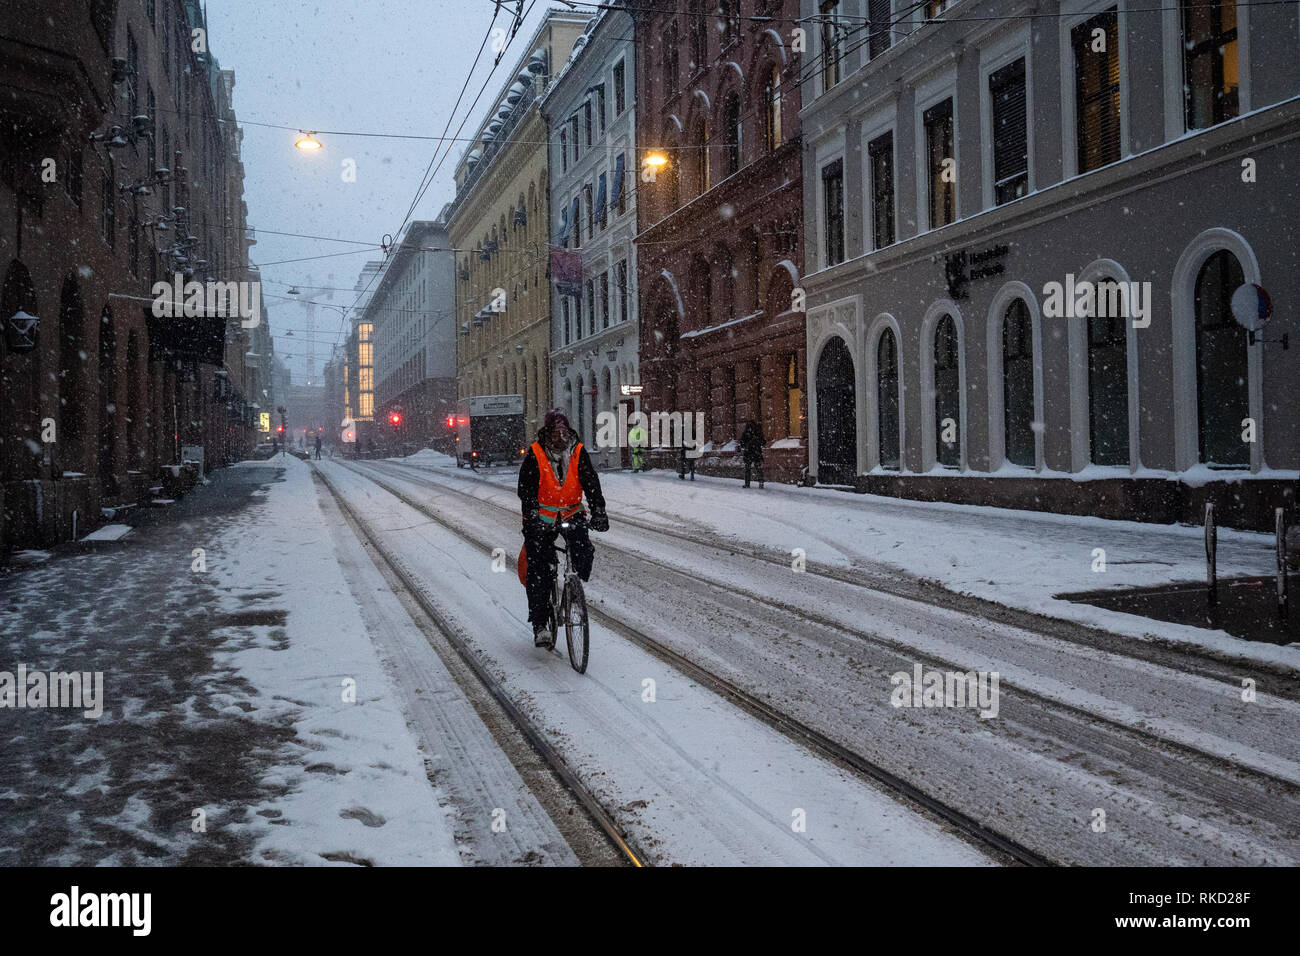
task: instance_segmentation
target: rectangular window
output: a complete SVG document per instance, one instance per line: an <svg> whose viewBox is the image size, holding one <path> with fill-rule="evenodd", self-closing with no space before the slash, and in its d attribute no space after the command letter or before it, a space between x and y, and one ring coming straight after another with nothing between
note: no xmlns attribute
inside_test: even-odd
<svg viewBox="0 0 1300 956"><path fill-rule="evenodd" d="M616 268L616 278L618 298L618 313L617 320L622 323L628 319L629 293L630 294L628 279L628 261L624 259L618 262Z"/></svg>
<svg viewBox="0 0 1300 956"><path fill-rule="evenodd" d="M595 332L595 300L594 285L592 280L588 279L585 283L585 304L586 334L589 335Z"/></svg>
<svg viewBox="0 0 1300 956"><path fill-rule="evenodd" d="M1184 59L1184 85L1186 104L1186 128L1190 130L1204 128L1235 118L1239 113L1238 58L1238 35L1235 0L1221 0L1215 3L1207 3L1202 0L1182 0L1182 20Z"/></svg>
<svg viewBox="0 0 1300 956"><path fill-rule="evenodd" d="M594 235L594 204L592 186L588 184L584 186L583 195L585 201L587 234L589 239Z"/></svg>
<svg viewBox="0 0 1300 956"><path fill-rule="evenodd" d="M68 164L64 179L65 191L79 210L82 204L83 164L83 149L78 145L71 148L68 157Z"/></svg>
<svg viewBox="0 0 1300 956"><path fill-rule="evenodd" d="M928 0L925 4L925 20L935 19L944 13L956 0Z"/></svg>
<svg viewBox="0 0 1300 956"><path fill-rule="evenodd" d="M111 168L103 170L101 182L101 236L110 248L115 248L116 219L115 204L115 190Z"/></svg>
<svg viewBox="0 0 1300 956"><path fill-rule="evenodd" d="M601 325L601 329L607 329L609 325L609 277L608 272L602 272L599 278L599 306Z"/></svg>
<svg viewBox="0 0 1300 956"><path fill-rule="evenodd" d="M841 30L839 0L825 0L821 5L822 74L823 90L828 90L841 80L841 61L843 53L841 41Z"/></svg>
<svg viewBox="0 0 1300 956"><path fill-rule="evenodd" d="M597 88L597 98L596 102L597 108L599 128L599 134L604 135L606 128L606 94L603 82Z"/></svg>
<svg viewBox="0 0 1300 956"><path fill-rule="evenodd" d="M873 248L880 249L892 244L895 240L895 211L893 134L891 130L868 143L868 150L871 180Z"/></svg>
<svg viewBox="0 0 1300 956"><path fill-rule="evenodd" d="M992 110L994 201L998 205L1020 198L1028 192L1028 157L1025 60L1021 58L989 75L989 88Z"/></svg>
<svg viewBox="0 0 1300 956"><path fill-rule="evenodd" d="M953 154L953 100L949 98L924 111L923 122L926 139L929 187L929 228L937 228L952 222L954 217L955 197L955 158Z"/></svg>
<svg viewBox="0 0 1300 956"><path fill-rule="evenodd" d="M613 73L614 95L614 107L616 116L621 115L625 108L625 63L621 60L614 66Z"/></svg>
<svg viewBox="0 0 1300 956"><path fill-rule="evenodd" d="M584 103L584 116L585 142L588 147L593 145L592 101L589 97Z"/></svg>
<svg viewBox="0 0 1300 956"><path fill-rule="evenodd" d="M572 149L572 160L576 163L579 157L579 149L580 145L578 119L576 115L570 118L570 129Z"/></svg>
<svg viewBox="0 0 1300 956"><path fill-rule="evenodd" d="M147 176L151 176L157 167L157 135L155 126L148 135L148 163ZM157 124L157 114L155 96L151 85L149 84L147 94L147 106L151 124Z"/></svg>
<svg viewBox="0 0 1300 956"><path fill-rule="evenodd" d="M618 214L623 215L626 211L626 198L627 190L624 183L625 163L625 156L621 152L616 158L611 201L616 204Z"/></svg>
<svg viewBox="0 0 1300 956"><path fill-rule="evenodd" d="M128 28L127 35L128 46L126 92L128 114L126 118L129 124L132 118L139 113L139 58L138 47L132 31Z"/></svg>
<svg viewBox="0 0 1300 956"><path fill-rule="evenodd" d="M169 8L169 3L164 2L164 13L163 26L161 30L162 48L162 62L164 75L170 74L171 70L171 26Z"/></svg>
<svg viewBox="0 0 1300 956"><path fill-rule="evenodd" d="M601 230L606 228L608 219L607 208L607 173L601 172L598 177L597 200L596 198L597 212Z"/></svg>
<svg viewBox="0 0 1300 956"><path fill-rule="evenodd" d="M1119 50L1117 8L1112 8L1074 27L1071 32L1076 74L1076 105L1077 172L1084 173L1119 160L1121 145Z"/></svg>
<svg viewBox="0 0 1300 956"><path fill-rule="evenodd" d="M130 271L135 275L139 276L139 257L140 251L138 215L133 200L131 213L129 218L128 239L128 260Z"/></svg>
<svg viewBox="0 0 1300 956"><path fill-rule="evenodd" d="M571 298L567 295L561 295L561 303L563 319L563 345L570 345L572 333L572 317Z"/></svg>
<svg viewBox="0 0 1300 956"><path fill-rule="evenodd" d="M822 168L822 174L825 233L824 243L825 257L824 265L834 265L844 260L843 160L838 159Z"/></svg>
<svg viewBox="0 0 1300 956"><path fill-rule="evenodd" d="M789 353L787 362L786 381L787 413L787 437L797 438L801 437L802 429L802 415L801 410L803 393L799 386L798 373L798 359L796 353Z"/></svg>
<svg viewBox="0 0 1300 956"><path fill-rule="evenodd" d="M873 59L888 50L892 44L892 36L891 25L892 17L890 0L868 0L869 37L868 46L869 57Z"/></svg>
<svg viewBox="0 0 1300 956"><path fill-rule="evenodd" d="M567 171L568 165L568 140L566 131L561 130L559 135L560 137L559 141L562 172Z"/></svg>

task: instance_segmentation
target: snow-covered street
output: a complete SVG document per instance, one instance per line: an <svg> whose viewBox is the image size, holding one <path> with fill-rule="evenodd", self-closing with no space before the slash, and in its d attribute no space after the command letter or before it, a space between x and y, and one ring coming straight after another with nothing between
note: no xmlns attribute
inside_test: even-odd
<svg viewBox="0 0 1300 956"><path fill-rule="evenodd" d="M471 472L428 450L405 460L245 462L117 541L37 556L7 577L0 622L12 659L29 670L103 672L102 717L55 709L0 709L0 730L15 758L0 770L4 861L32 863L228 862L346 864L970 864L1294 864L1300 857L1298 650L1055 600L1088 574L1092 547L1108 549L1107 583L1145 585L1197 574L1195 530L891 501L841 492L615 472L602 475L612 529L595 537L589 668L577 674L563 650L534 649L514 560L521 542L513 469ZM923 695L921 674L993 675L992 697L955 702ZM1262 536L1231 535L1243 565L1265 548ZM1001 521L996 556L980 549L992 521Z"/></svg>

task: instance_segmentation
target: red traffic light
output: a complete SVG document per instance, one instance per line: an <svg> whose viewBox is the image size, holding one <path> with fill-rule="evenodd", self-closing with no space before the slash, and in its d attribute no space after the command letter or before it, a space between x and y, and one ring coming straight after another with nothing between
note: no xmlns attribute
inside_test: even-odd
<svg viewBox="0 0 1300 956"><path fill-rule="evenodd" d="M397 426L401 425L401 414L394 412L389 416L389 420L392 425Z"/></svg>
<svg viewBox="0 0 1300 956"><path fill-rule="evenodd" d="M277 426L277 433L279 434L283 434L284 432L284 427L282 424L281 426Z"/></svg>
<svg viewBox="0 0 1300 956"><path fill-rule="evenodd" d="M447 419L447 425L450 429L455 427L455 415L449 415Z"/></svg>

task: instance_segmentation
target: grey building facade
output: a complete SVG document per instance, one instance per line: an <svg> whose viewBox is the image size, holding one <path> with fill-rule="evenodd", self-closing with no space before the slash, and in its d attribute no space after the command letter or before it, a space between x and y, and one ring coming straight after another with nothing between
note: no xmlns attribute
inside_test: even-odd
<svg viewBox="0 0 1300 956"><path fill-rule="evenodd" d="M414 221L408 226L378 279L365 308L363 319L373 325L374 401L377 416L386 424L378 431L394 442L427 445L446 437L449 431L444 419L456 409L455 263L445 221ZM398 414L398 425L392 425L391 415Z"/></svg>
<svg viewBox="0 0 1300 956"><path fill-rule="evenodd" d="M1296 221L1300 213L1300 19L1295 5L1100 2L984 3L973 1L921 4L804 1L809 27L804 147L811 474L873 493L1150 520L1198 520L1205 500L1218 503L1223 520L1248 527L1271 524L1273 506L1290 504L1300 457L1300 352L1277 342L1285 332L1299 346ZM1245 283L1265 288L1276 314L1255 340L1231 318L1230 297Z"/></svg>

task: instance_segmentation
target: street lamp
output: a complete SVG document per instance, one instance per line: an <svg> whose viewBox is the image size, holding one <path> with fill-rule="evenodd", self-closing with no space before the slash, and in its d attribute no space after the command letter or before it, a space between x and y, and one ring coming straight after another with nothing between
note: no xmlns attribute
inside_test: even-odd
<svg viewBox="0 0 1300 956"><path fill-rule="evenodd" d="M653 151L646 156L643 164L657 169L668 164L668 158L662 153L658 151Z"/></svg>
<svg viewBox="0 0 1300 956"><path fill-rule="evenodd" d="M322 144L314 138L315 134L314 131L298 131L302 134L295 142L296 148L306 151L315 151L322 148Z"/></svg>

